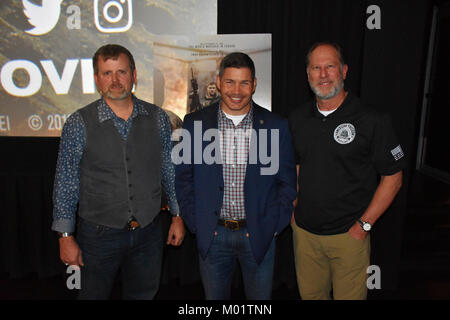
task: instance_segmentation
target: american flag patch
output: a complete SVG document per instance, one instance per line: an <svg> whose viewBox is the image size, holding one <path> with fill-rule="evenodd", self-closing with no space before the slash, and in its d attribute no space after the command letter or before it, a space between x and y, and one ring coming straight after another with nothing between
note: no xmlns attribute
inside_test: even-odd
<svg viewBox="0 0 450 320"><path fill-rule="evenodd" d="M402 158L404 155L403 151L400 145L397 146L397 147L391 150L391 153L396 161Z"/></svg>

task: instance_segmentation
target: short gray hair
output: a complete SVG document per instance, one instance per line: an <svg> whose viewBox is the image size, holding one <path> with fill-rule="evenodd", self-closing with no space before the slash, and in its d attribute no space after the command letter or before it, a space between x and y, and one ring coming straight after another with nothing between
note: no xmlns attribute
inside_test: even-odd
<svg viewBox="0 0 450 320"><path fill-rule="evenodd" d="M306 67L308 68L310 62L310 58L311 54L317 47L322 46L329 46L333 47L336 51L338 55L339 60L341 64L341 67L345 65L343 49L336 43L328 41L320 41L322 42L317 42L312 45L308 51L306 57L305 64L306 62Z"/></svg>

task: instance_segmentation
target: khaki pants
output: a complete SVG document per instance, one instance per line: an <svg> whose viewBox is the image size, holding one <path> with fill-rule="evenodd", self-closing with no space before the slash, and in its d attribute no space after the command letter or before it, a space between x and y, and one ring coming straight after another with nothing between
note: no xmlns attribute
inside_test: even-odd
<svg viewBox="0 0 450 320"><path fill-rule="evenodd" d="M301 298L305 300L326 300L330 299L330 291L333 290L333 298L337 300L364 300L367 296L367 268L370 263L370 239L369 235L363 240L358 240L351 237L348 233L326 236L312 234L297 226L295 222L292 223L295 260L297 280Z"/></svg>

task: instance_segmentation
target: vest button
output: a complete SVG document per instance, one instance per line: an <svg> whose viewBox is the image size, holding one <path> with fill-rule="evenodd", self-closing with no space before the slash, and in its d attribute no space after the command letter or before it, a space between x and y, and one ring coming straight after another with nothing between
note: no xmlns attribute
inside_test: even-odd
<svg viewBox="0 0 450 320"><path fill-rule="evenodd" d="M131 171L130 170L126 171L129 173L127 174L131 174Z"/></svg>
<svg viewBox="0 0 450 320"><path fill-rule="evenodd" d="M131 196L130 195L129 200L133 200L133 196Z"/></svg>

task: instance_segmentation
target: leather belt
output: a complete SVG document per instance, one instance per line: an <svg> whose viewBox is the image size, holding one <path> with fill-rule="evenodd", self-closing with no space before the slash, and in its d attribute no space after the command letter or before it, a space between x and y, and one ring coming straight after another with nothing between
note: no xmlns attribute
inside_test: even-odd
<svg viewBox="0 0 450 320"><path fill-rule="evenodd" d="M218 220L218 224L224 226L229 229L234 230L238 230L241 228L246 226L246 220L232 220L224 219L226 220L220 219Z"/></svg>
<svg viewBox="0 0 450 320"><path fill-rule="evenodd" d="M136 219L135 217L131 217L128 221L127 223L127 227L128 231L132 231L140 227L140 225Z"/></svg>

